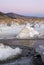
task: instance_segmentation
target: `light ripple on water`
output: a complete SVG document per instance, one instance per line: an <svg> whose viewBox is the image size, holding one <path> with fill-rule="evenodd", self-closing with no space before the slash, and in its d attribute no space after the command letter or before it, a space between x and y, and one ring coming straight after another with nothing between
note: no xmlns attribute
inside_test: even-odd
<svg viewBox="0 0 44 65"><path fill-rule="evenodd" d="M2 64L0 65L34 65L32 62L31 58L25 58L27 57L20 59L21 60L17 60L15 61L10 63Z"/></svg>

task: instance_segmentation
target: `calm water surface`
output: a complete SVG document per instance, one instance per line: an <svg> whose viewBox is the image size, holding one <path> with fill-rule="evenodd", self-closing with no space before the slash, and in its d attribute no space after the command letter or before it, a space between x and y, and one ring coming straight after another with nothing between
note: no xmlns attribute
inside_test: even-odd
<svg viewBox="0 0 44 65"><path fill-rule="evenodd" d="M9 40L11 39L7 40L0 40L0 43L3 43L9 45L18 45L31 47L36 47L41 44L42 45L44 45L44 39L38 40L19 40L15 39L17 40L13 39ZM14 61L9 63L1 64L0 65L35 65L32 63L32 59L30 58L23 57L25 58L23 58L22 56L22 58L18 60L14 60Z"/></svg>
<svg viewBox="0 0 44 65"><path fill-rule="evenodd" d="M27 39L29 40L24 39L26 40L14 39L7 39L5 40L0 40L0 43L2 43L10 45L19 45L24 46L33 47L31 46L35 47L41 44L42 45L44 45L44 39L40 39L36 40L38 39L32 40L34 39L31 40Z"/></svg>

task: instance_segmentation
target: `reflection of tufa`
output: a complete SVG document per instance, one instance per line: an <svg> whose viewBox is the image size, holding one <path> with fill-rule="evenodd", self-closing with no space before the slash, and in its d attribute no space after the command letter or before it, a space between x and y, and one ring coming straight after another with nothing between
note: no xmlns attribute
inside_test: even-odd
<svg viewBox="0 0 44 65"><path fill-rule="evenodd" d="M1 44L0 45L0 61L3 61L9 59L15 58L19 56L20 54L21 56L22 51L23 50L18 47L14 49L9 46L8 46Z"/></svg>

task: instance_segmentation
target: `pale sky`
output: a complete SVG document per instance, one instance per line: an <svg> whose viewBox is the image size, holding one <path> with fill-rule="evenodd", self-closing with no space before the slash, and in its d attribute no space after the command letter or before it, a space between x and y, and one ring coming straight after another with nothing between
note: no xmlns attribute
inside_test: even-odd
<svg viewBox="0 0 44 65"><path fill-rule="evenodd" d="M30 16L44 16L44 0L0 0L0 11L5 12L6 13L7 11L7 13L10 12L11 12L23 15Z"/></svg>

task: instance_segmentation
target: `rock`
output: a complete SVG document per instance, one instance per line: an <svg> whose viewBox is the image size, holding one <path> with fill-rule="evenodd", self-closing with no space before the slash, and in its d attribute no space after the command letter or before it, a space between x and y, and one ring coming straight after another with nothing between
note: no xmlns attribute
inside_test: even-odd
<svg viewBox="0 0 44 65"><path fill-rule="evenodd" d="M0 61L4 61L8 59L16 58L17 56L21 55L22 51L23 50L18 47L14 49L9 46L6 46L2 44L0 44Z"/></svg>

